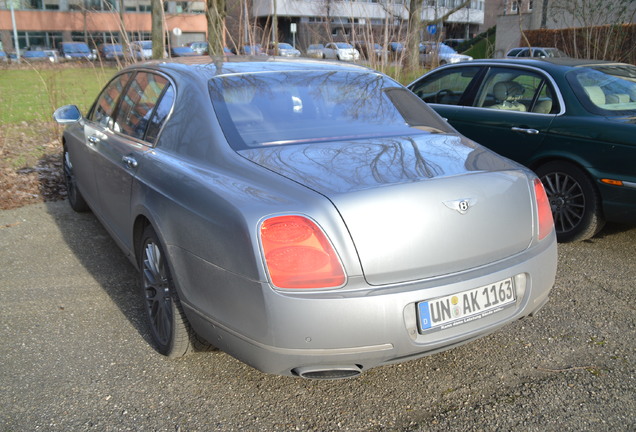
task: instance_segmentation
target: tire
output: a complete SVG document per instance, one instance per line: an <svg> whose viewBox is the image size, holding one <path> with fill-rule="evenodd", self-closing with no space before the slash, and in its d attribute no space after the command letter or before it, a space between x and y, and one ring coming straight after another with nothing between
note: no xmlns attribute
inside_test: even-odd
<svg viewBox="0 0 636 432"><path fill-rule="evenodd" d="M153 344L158 352L170 358L179 358L192 350L191 336L192 330L185 316L172 279L167 258L156 234L151 226L147 226L144 230L140 243L139 266L141 273L141 292L148 321Z"/></svg>
<svg viewBox="0 0 636 432"><path fill-rule="evenodd" d="M602 212L600 194L590 177L580 168L571 163L563 161L553 161L539 167L536 171L544 186L551 206L558 242L569 242L585 240L591 238L603 228L605 222Z"/></svg>
<svg viewBox="0 0 636 432"><path fill-rule="evenodd" d="M76 212L80 213L89 211L90 209L78 188L77 180L73 171L73 166L71 162L70 155L65 146L63 152L63 169L65 184L66 185L68 201L72 209Z"/></svg>

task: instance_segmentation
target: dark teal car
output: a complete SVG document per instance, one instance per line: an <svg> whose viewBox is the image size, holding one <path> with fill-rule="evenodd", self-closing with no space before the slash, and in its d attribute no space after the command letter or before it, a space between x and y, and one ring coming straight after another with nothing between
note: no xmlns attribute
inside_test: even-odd
<svg viewBox="0 0 636 432"><path fill-rule="evenodd" d="M437 68L407 86L464 135L534 170L542 180L549 197L559 241L564 242L588 239L596 234L606 221L636 223L636 65L565 58L561 59L497 60L479 60Z"/></svg>

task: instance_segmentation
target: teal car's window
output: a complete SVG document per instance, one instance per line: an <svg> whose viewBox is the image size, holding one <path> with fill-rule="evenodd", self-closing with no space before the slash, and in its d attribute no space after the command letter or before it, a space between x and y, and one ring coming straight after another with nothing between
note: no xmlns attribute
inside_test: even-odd
<svg viewBox="0 0 636 432"><path fill-rule="evenodd" d="M489 70L483 81L473 106L497 110L524 112L532 112L542 114L559 113L559 104L554 91L545 77L532 71L513 68L494 67Z"/></svg>
<svg viewBox="0 0 636 432"><path fill-rule="evenodd" d="M126 92L122 97L116 119L114 129L122 133L137 139L143 139L149 122L154 112L154 109L164 89L168 84L168 80L161 76L151 73L139 72L131 83Z"/></svg>
<svg viewBox="0 0 636 432"><path fill-rule="evenodd" d="M462 96L469 86L481 68L477 66L473 67L451 68L439 73L431 80L423 80L414 84L410 89L423 100L428 103L435 103L449 105L458 105Z"/></svg>
<svg viewBox="0 0 636 432"><path fill-rule="evenodd" d="M620 76L608 74L595 69L587 68L579 68L569 72L566 76L577 97L585 109L595 114L604 115L633 115L636 111L636 82L622 71Z"/></svg>
<svg viewBox="0 0 636 432"><path fill-rule="evenodd" d="M132 74L130 73L126 73L114 78L102 92L96 101L88 115L89 120L96 122L107 128L114 128L113 115L115 107L121 94Z"/></svg>
<svg viewBox="0 0 636 432"><path fill-rule="evenodd" d="M373 73L343 72L309 72L259 73L215 78L210 81L210 93L215 110L229 142L237 149L253 146L295 144L330 141L354 140L382 136L386 137L441 132L451 132L446 123L410 92L388 78Z"/></svg>

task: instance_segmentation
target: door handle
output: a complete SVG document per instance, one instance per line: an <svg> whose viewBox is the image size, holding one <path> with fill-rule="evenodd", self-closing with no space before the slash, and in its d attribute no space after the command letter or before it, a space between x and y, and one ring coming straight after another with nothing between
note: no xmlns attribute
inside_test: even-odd
<svg viewBox="0 0 636 432"><path fill-rule="evenodd" d="M511 129L512 131L525 133L531 135L535 135L539 134L539 130L530 128L512 127Z"/></svg>
<svg viewBox="0 0 636 432"><path fill-rule="evenodd" d="M93 146L97 144L100 140L97 136L92 135L87 138L87 140L89 145L93 145Z"/></svg>
<svg viewBox="0 0 636 432"><path fill-rule="evenodd" d="M122 161L127 167L132 168L136 168L138 167L138 163L136 159L130 156L124 156L122 159Z"/></svg>

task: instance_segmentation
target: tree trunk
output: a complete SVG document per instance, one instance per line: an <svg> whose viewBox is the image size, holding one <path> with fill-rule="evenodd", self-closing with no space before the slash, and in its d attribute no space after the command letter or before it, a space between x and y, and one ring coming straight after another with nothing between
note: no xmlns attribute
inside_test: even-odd
<svg viewBox="0 0 636 432"><path fill-rule="evenodd" d="M209 55L223 55L224 41L224 23L226 15L226 7L225 0L206 0L206 14L208 26L208 37Z"/></svg>
<svg viewBox="0 0 636 432"><path fill-rule="evenodd" d="M162 59L164 51L164 38L163 15L163 4L161 0L151 0L151 14L152 18L151 37L153 50L152 59Z"/></svg>

